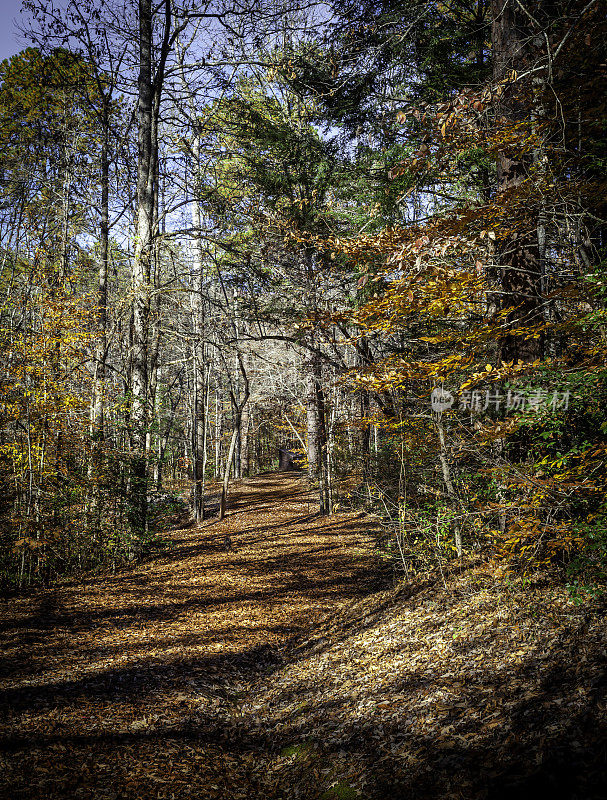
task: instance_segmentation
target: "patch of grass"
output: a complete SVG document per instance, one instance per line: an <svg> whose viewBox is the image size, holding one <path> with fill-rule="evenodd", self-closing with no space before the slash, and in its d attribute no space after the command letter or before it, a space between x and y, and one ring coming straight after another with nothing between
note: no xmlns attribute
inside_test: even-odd
<svg viewBox="0 0 607 800"><path fill-rule="evenodd" d="M333 786L321 794L320 800L355 800L358 796L358 792L349 785L338 782Z"/></svg>
<svg viewBox="0 0 607 800"><path fill-rule="evenodd" d="M310 741L299 744L293 744L287 746L280 751L280 755L286 757L294 757L301 759L308 757L313 749L314 743Z"/></svg>

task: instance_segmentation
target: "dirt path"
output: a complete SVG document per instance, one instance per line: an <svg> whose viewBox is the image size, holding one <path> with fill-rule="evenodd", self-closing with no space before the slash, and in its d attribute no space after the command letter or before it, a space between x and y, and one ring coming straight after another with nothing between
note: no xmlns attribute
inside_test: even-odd
<svg viewBox="0 0 607 800"><path fill-rule="evenodd" d="M216 800L538 800L604 800L607 796L607 598L578 608L562 585L540 575L532 582L507 575L500 565L472 559L379 591L370 546L374 539L370 519L360 514L314 515L314 503L296 477L271 475L242 482L232 496L227 520L172 532L172 548L134 569L10 602L0 617L4 658L0 686L0 800ZM223 547L226 534L230 534L234 550Z"/></svg>
<svg viewBox="0 0 607 800"><path fill-rule="evenodd" d="M134 569L12 601L2 614L3 665L0 694L3 773L0 782L1 798L254 798L267 796L259 766L265 759L233 734L249 683L278 669L295 637L310 633L315 623L335 611L339 605L373 592L372 530L362 514L339 514L331 518L316 517L314 502L296 476L272 475L243 481L231 496L229 516L220 524L214 518L198 526L171 533L172 547L154 560ZM233 550L225 549L225 535L230 534Z"/></svg>

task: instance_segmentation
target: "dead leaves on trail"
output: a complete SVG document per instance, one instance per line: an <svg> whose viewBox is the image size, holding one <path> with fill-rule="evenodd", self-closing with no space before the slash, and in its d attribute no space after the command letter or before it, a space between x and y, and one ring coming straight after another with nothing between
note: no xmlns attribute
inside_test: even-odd
<svg viewBox="0 0 607 800"><path fill-rule="evenodd" d="M314 500L296 477L266 476L244 482L231 494L229 516L220 524L214 517L197 527L171 532L171 548L151 562L114 575L104 575L12 602L2 616L4 654L0 700L4 712L0 730L6 762L3 778L8 797L119 797L140 798L225 796L225 787L240 783L243 797L249 796L251 757L226 744L226 719L237 719L248 681L281 663L285 643L311 626L345 600L366 595L374 580L372 556L352 558L352 549L372 551L371 525L359 514L340 514L328 519L316 516ZM226 553L223 542L229 532L234 549ZM237 787L229 796L240 797Z"/></svg>
<svg viewBox="0 0 607 800"><path fill-rule="evenodd" d="M549 788L552 797L604 798L607 632L601 607L574 608L560 588L515 585L487 567L477 566L448 575L446 586L430 577L422 584L380 590L371 554L374 522L360 513L317 517L313 499L296 477L275 475L242 481L231 497L229 517L171 533L172 547L148 564L13 601L2 614L4 662L0 690L3 767L0 796L9 798L79 798L123 800L242 798L318 798L495 800L545 795L537 787ZM230 533L234 550L224 551L225 534Z"/></svg>

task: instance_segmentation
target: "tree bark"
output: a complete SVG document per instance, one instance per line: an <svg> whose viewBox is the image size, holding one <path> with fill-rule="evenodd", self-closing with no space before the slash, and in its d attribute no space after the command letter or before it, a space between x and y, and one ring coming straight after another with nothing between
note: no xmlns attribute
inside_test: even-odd
<svg viewBox="0 0 607 800"><path fill-rule="evenodd" d="M96 308L98 329L95 351L95 371L91 407L91 433L94 442L104 441L104 409L103 396L106 373L107 343L107 290L109 255L109 126L107 109L104 109L100 172L101 194L101 202L98 283Z"/></svg>
<svg viewBox="0 0 607 800"><path fill-rule="evenodd" d="M310 480L316 480L320 471L321 433L321 426L319 398L321 374L321 367L318 356L310 351L305 360L304 367L306 383L306 417L308 472Z"/></svg>
<svg viewBox="0 0 607 800"><path fill-rule="evenodd" d="M92 488L91 497L91 512L95 515L100 506L100 476L103 470L103 443L105 439L104 393L106 377L108 301L109 231L109 110L105 101L101 116L102 132L102 141L100 159L100 177L101 199L98 281L96 307L97 339L94 353L95 363L90 412L90 422L92 447L89 474Z"/></svg>
<svg viewBox="0 0 607 800"><path fill-rule="evenodd" d="M201 234L202 219L199 201L196 196L192 203L192 221L194 229L194 266L192 302L193 328L194 339L192 348L193 366L194 399L192 440L194 481L194 511L196 522L204 521L204 475L206 464L206 398L207 390L205 378L206 365L204 340L205 334L205 311L203 295L204 285L204 255ZM200 137L196 132L193 149L195 169L198 170L200 146Z"/></svg>
<svg viewBox="0 0 607 800"><path fill-rule="evenodd" d="M509 330L531 326L541 322L543 317L541 296L542 270L537 224L531 222L519 211L510 232L500 246L496 255L502 285L501 306ZM511 71L523 71L529 64L531 43L533 38L529 17L523 12L515 0L492 0L492 36L493 78L496 85L506 79ZM497 157L497 191L504 195L511 194L514 198L527 176L528 166L527 159L518 153L516 144L508 149L499 150ZM496 107L498 125L513 125L527 116L529 103L524 94L531 88L529 80L513 82L507 86ZM508 331L500 343L500 360L505 361L532 360L540 356L541 346L539 338L530 338Z"/></svg>
<svg viewBox="0 0 607 800"><path fill-rule="evenodd" d="M132 379L132 400L131 421L132 429L131 526L135 535L140 535L145 531L147 511L146 439L148 416L148 349L150 306L150 286L154 225L154 180L156 173L154 160L153 111L152 45L153 27L151 0L139 0L139 67L137 112L138 136L137 202L135 244L132 281L133 307Z"/></svg>
<svg viewBox="0 0 607 800"><path fill-rule="evenodd" d="M368 419L370 412L370 395L368 390L363 387L360 391L360 414L361 418L360 439L361 458L362 468L362 476L363 482L369 479L371 431ZM367 337L363 336L360 343L360 348L358 352L358 358L359 364L363 367L368 366L370 362L370 349Z"/></svg>
<svg viewBox="0 0 607 800"><path fill-rule="evenodd" d="M326 459L327 443L324 402L322 386L322 365L318 354L310 350L304 365L306 380L306 407L308 472L309 478L314 483L318 482L320 514L328 514L330 509L329 492L329 478ZM313 348L316 343L314 337L312 343Z"/></svg>
<svg viewBox="0 0 607 800"><path fill-rule="evenodd" d="M221 498L220 505L220 519L224 518L225 514L229 482L229 477L231 468L242 426L242 414L250 395L250 386L247 372L244 366L241 354L237 354L239 372L243 380L243 393L241 397L237 398L233 389L229 390L234 414L233 431L228 455L225 464Z"/></svg>
<svg viewBox="0 0 607 800"><path fill-rule="evenodd" d="M458 498L456 490L452 480L448 459L445 433L440 413L436 420L436 424L439 440L439 457L444 481L447 493L452 503L452 508L454 508ZM456 551L459 559L463 556L463 551L461 533L461 526L457 518L453 523Z"/></svg>
<svg viewBox="0 0 607 800"><path fill-rule="evenodd" d="M223 520L225 517L229 483L229 479L236 442L238 432L236 427L235 427L232 434L228 453L225 464L220 502L219 521Z"/></svg>
<svg viewBox="0 0 607 800"><path fill-rule="evenodd" d="M241 430L241 477L248 477L250 468L249 434L250 422L250 412L248 406L245 406L242 413Z"/></svg>
<svg viewBox="0 0 607 800"><path fill-rule="evenodd" d="M132 370L131 377L132 399L131 420L132 460L131 483L131 527L136 539L147 529L147 466L146 449L149 414L149 330L151 299L151 275L156 229L156 186L158 174L158 123L167 57L177 32L171 36L171 0L163 0L162 6L153 9L151 0L139 0L139 62L137 120L138 136L137 203L135 234L135 250L132 275L133 316ZM153 54L154 14L161 7L164 11L164 27L162 39L158 49L157 63L155 71Z"/></svg>

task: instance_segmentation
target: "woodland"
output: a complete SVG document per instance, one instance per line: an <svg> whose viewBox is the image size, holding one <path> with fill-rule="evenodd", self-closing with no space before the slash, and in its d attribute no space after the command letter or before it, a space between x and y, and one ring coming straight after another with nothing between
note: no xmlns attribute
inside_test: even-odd
<svg viewBox="0 0 607 800"><path fill-rule="evenodd" d="M23 0L20 25L30 45L0 65L0 580L8 661L2 670L7 797L487 798L551 796L590 800L605 797L607 508L607 4L595 0Z"/></svg>

